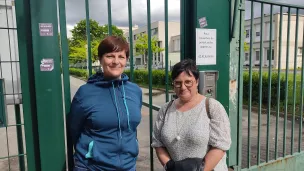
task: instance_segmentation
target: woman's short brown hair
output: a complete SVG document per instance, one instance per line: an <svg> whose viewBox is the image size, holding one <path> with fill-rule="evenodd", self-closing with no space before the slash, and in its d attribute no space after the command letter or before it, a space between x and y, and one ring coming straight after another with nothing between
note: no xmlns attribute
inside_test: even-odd
<svg viewBox="0 0 304 171"><path fill-rule="evenodd" d="M98 47L98 57L101 58L102 58L104 54L109 53L115 52L119 52L124 50L126 54L126 57L129 58L129 46L125 39L124 38L117 36L107 36L106 38L101 41Z"/></svg>

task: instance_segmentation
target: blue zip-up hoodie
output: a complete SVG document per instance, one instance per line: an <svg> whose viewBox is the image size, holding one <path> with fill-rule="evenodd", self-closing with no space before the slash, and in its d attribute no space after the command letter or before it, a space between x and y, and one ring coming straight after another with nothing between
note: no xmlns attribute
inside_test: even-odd
<svg viewBox="0 0 304 171"><path fill-rule="evenodd" d="M74 159L84 167L90 170L113 171L127 171L134 168L138 154L138 144L136 134L136 129L141 120L142 92L140 88L135 84L128 81L128 76L123 73L120 80L105 80L102 73L97 73L88 79L87 83L79 88L73 99L69 116L69 129L75 150Z"/></svg>

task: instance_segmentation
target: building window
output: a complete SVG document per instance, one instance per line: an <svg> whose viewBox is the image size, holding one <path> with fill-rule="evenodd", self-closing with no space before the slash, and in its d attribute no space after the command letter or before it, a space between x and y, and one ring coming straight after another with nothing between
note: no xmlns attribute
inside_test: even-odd
<svg viewBox="0 0 304 171"><path fill-rule="evenodd" d="M269 60L270 54L270 50L268 48L267 50L267 60ZM274 49L272 49L272 60L274 60Z"/></svg>
<svg viewBox="0 0 304 171"><path fill-rule="evenodd" d="M259 61L260 59L260 51L256 51L256 61Z"/></svg>
<svg viewBox="0 0 304 171"><path fill-rule="evenodd" d="M249 53L245 53L245 61L248 61L249 59Z"/></svg>
<svg viewBox="0 0 304 171"><path fill-rule="evenodd" d="M174 40L173 39L173 43L174 47L173 50L176 51L180 51L180 40L178 39Z"/></svg>
<svg viewBox="0 0 304 171"><path fill-rule="evenodd" d="M302 55L303 49L302 47L298 47L298 55Z"/></svg>
<svg viewBox="0 0 304 171"><path fill-rule="evenodd" d="M151 34L154 35L158 34L158 28L153 28L155 29L151 29Z"/></svg>
<svg viewBox="0 0 304 171"><path fill-rule="evenodd" d="M260 32L256 32L256 37L259 37L260 36Z"/></svg>
<svg viewBox="0 0 304 171"><path fill-rule="evenodd" d="M137 36L136 35L133 36L134 38L135 41L137 38Z"/></svg>
<svg viewBox="0 0 304 171"><path fill-rule="evenodd" d="M249 38L250 32L249 28L247 31L246 29L246 38Z"/></svg>

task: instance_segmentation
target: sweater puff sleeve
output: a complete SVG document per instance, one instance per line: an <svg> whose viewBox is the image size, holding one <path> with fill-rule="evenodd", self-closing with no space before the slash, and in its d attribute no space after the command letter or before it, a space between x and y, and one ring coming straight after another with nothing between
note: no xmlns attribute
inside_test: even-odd
<svg viewBox="0 0 304 171"><path fill-rule="evenodd" d="M211 146L222 150L225 151L229 150L229 149L231 145L231 138L230 125L230 121L226 112L226 111L221 103L214 99L210 99L209 105L210 111L210 125L209 127L210 131L209 140L208 144Z"/></svg>

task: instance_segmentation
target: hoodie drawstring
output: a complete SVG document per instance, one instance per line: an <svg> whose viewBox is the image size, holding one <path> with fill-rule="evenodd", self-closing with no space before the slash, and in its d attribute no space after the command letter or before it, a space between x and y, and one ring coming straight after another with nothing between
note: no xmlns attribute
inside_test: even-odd
<svg viewBox="0 0 304 171"><path fill-rule="evenodd" d="M131 132L130 122L130 119L129 110L127 105L125 92L124 85L124 84L122 80L123 94L124 106L125 106L127 114L128 124L128 128Z"/></svg>
<svg viewBox="0 0 304 171"><path fill-rule="evenodd" d="M115 105L117 113L118 118L118 122L120 134L120 138L122 138L121 128L120 121L120 114L119 114L117 102L115 89L114 84L112 81L112 86L114 94Z"/></svg>

